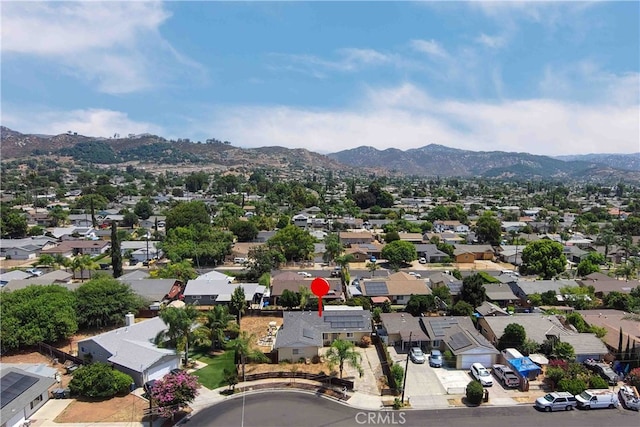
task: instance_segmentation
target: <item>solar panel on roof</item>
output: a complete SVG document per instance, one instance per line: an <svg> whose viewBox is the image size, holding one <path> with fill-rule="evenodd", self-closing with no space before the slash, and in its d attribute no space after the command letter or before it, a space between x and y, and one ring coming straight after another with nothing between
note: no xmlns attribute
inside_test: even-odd
<svg viewBox="0 0 640 427"><path fill-rule="evenodd" d="M388 290L386 282L370 282L365 284L365 287L367 296L384 296L388 295Z"/></svg>
<svg viewBox="0 0 640 427"><path fill-rule="evenodd" d="M18 372L11 372L2 377L0 392L0 396L1 408L3 408L23 393L39 380L38 378L17 373Z"/></svg>
<svg viewBox="0 0 640 427"><path fill-rule="evenodd" d="M463 332L459 332L455 334L454 334L450 337L450 341L449 345L454 351L468 346L472 344L472 343L468 338Z"/></svg>

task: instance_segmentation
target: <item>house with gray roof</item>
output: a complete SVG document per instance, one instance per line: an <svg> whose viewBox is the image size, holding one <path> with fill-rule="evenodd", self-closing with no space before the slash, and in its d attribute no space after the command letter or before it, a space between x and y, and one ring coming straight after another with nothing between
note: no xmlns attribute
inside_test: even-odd
<svg viewBox="0 0 640 427"><path fill-rule="evenodd" d="M424 257L428 263L437 263L444 262L450 256L444 252L439 250L435 244L416 244L415 246L419 257Z"/></svg>
<svg viewBox="0 0 640 427"><path fill-rule="evenodd" d="M123 283L128 284L133 292L144 299L147 303L156 302L162 302L176 283L180 286L181 282L174 279L136 279L132 280L117 278Z"/></svg>
<svg viewBox="0 0 640 427"><path fill-rule="evenodd" d="M56 384L56 380L52 378L39 375L16 368L0 365L0 382L1 386L0 397L1 406L0 411L0 419L3 427L23 426L49 399L49 389Z"/></svg>
<svg viewBox="0 0 640 427"><path fill-rule="evenodd" d="M510 316L483 317L478 319L478 326L483 336L492 343L497 344L505 329L510 323L517 323L524 327L527 338L532 340L539 344L552 337L571 344L574 348L576 360L580 362L590 358L601 359L608 353L606 346L603 341L598 338L593 334L587 333L579 333L571 326L566 324L563 317L556 315L547 315L535 313L529 314L518 314Z"/></svg>
<svg viewBox="0 0 640 427"><path fill-rule="evenodd" d="M486 296L488 300L492 302L500 305L505 306L514 302L519 299L514 293L508 284L498 283L489 283L482 285L485 289Z"/></svg>
<svg viewBox="0 0 640 427"><path fill-rule="evenodd" d="M0 239L0 256L6 257L7 259L22 260L36 259L42 250L51 248L56 246L56 240L45 236L37 236L21 239Z"/></svg>
<svg viewBox="0 0 640 427"><path fill-rule="evenodd" d="M88 357L95 362L111 363L114 368L131 376L137 385L141 386L148 381L161 378L172 370L179 367L180 357L174 350L160 348L155 345L155 338L161 332L168 328L160 317L156 317L136 323L131 315L127 315L126 326L89 338L82 340L78 342L78 354L80 358Z"/></svg>
<svg viewBox="0 0 640 427"><path fill-rule="evenodd" d="M476 330L469 316L456 316L454 317L424 317L420 318L424 325L430 340L430 346L444 351L449 350L455 357L455 369L468 369L475 362L481 363L485 366L490 366L496 363L499 352L489 341Z"/></svg>
<svg viewBox="0 0 640 427"><path fill-rule="evenodd" d="M424 325L420 317L415 317L408 313L400 312L394 312L390 313L381 313L380 316L382 326L378 333L381 338L387 345L394 346L398 346L405 349L409 347L416 346L427 349L430 343L430 339Z"/></svg>
<svg viewBox="0 0 640 427"><path fill-rule="evenodd" d="M184 302L187 304L210 306L221 304L228 304L231 300L231 296L237 287L243 288L247 304L255 304L259 303L266 289L265 286L254 283L229 283L227 279L201 280L196 279L188 281L183 292L184 298Z"/></svg>
<svg viewBox="0 0 640 427"><path fill-rule="evenodd" d="M579 285L575 280L534 280L536 281L528 280L523 280L521 279L510 283L511 288L514 294L522 300L526 300L528 296L536 293L541 294L548 291L553 291L558 295L560 295L560 289L564 287L574 287Z"/></svg>
<svg viewBox="0 0 640 427"><path fill-rule="evenodd" d="M510 314L506 310L500 307L499 306L488 301L484 301L481 305L475 308L475 312L482 316L507 316Z"/></svg>
<svg viewBox="0 0 640 427"><path fill-rule="evenodd" d="M278 362L286 361L296 361L300 359L309 359L319 355L319 350L324 346L330 346L334 340L339 339L359 343L363 336L371 335L371 312L360 307L334 306L326 306L319 317L317 311L285 311L283 318L283 323L277 332L274 347L278 355Z"/></svg>

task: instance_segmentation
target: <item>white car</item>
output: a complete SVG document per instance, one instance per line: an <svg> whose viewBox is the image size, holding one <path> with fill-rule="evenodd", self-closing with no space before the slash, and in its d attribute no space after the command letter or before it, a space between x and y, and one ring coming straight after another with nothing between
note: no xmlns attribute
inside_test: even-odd
<svg viewBox="0 0 640 427"><path fill-rule="evenodd" d="M421 274L419 273L413 272L409 272L409 274L417 278L421 278Z"/></svg>
<svg viewBox="0 0 640 427"><path fill-rule="evenodd" d="M492 387L493 383L492 377L490 373L482 364L478 363L472 363L470 370L472 377L479 381L484 387Z"/></svg>
<svg viewBox="0 0 640 427"><path fill-rule="evenodd" d="M306 278L309 278L313 276L310 273L306 272L298 272L297 274L302 276Z"/></svg>
<svg viewBox="0 0 640 427"><path fill-rule="evenodd" d="M29 269L27 269L26 272L27 273L31 274L32 276L36 276L38 277L43 275L43 272L40 270L33 268Z"/></svg>

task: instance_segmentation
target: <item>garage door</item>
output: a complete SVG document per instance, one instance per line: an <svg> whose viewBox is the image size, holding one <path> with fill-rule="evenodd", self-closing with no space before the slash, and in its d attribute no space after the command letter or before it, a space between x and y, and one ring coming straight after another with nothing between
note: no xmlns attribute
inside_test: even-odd
<svg viewBox="0 0 640 427"><path fill-rule="evenodd" d="M147 381L155 380L160 379L170 372L172 369L177 368L177 361L172 361L170 362L166 362L150 369L149 368Z"/></svg>
<svg viewBox="0 0 640 427"><path fill-rule="evenodd" d="M483 355L477 354L475 355L463 355L461 358L461 365L458 369L469 369L473 363L480 363L487 368L491 367L493 358L491 354Z"/></svg>

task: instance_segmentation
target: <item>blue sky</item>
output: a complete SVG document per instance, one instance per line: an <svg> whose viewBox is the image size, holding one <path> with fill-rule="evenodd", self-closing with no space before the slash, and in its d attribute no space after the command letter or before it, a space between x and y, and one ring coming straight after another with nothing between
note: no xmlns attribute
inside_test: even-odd
<svg viewBox="0 0 640 427"><path fill-rule="evenodd" d="M168 138L221 139L241 147L286 146L326 153L361 146L408 149L436 143L462 149L518 151L549 155L640 151L640 2L620 2L138 2L1 2L1 123L23 133L59 134L69 130L92 136L151 132Z"/></svg>

